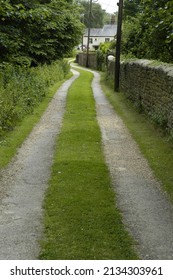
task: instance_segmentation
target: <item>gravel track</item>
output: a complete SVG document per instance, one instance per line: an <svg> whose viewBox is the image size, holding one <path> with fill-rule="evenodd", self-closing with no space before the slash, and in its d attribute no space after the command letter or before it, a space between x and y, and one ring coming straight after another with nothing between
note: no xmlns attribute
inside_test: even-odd
<svg viewBox="0 0 173 280"><path fill-rule="evenodd" d="M44 193L47 187L54 153L55 140L60 131L63 116L65 109L67 91L71 84L78 76L78 72L74 71L73 70L74 76L65 82L57 92L42 117L40 121L35 127L29 136L18 151L17 154L6 169L2 170L0 174L0 190L1 190L0 205L0 259L8 260L15 259L23 260L28 259L37 259L39 252L39 241L41 237L43 229L42 226L42 204L44 196Z"/></svg>
<svg viewBox="0 0 173 280"><path fill-rule="evenodd" d="M139 149L121 120L113 109L103 93L99 82L100 76L96 71L91 71L94 75L92 86L96 103L97 117L102 134L103 147L107 164L111 174L113 187L117 195L118 206L122 213L123 220L128 230L137 242L136 248L142 260L143 259L173 259L173 206L169 202L159 183L154 176L147 162L139 151ZM0 198L0 259L37 259L39 254L39 241L43 233L42 222L42 205L44 194L48 184L54 151L55 140L60 131L62 119L64 113L67 90L79 74L74 69L74 76L63 84L54 97L45 113L40 121L18 151L18 152L7 168L1 171L0 176L0 191L2 194Z"/></svg>
<svg viewBox="0 0 173 280"><path fill-rule="evenodd" d="M117 195L118 208L121 210L124 222L128 230L137 242L136 248L141 259L173 259L173 206L168 200L166 195L162 190L161 186L154 176L146 160L141 153L136 143L132 138L129 132L108 101L102 91L99 81L100 78L98 73L92 71L94 75L92 86L96 103L97 115L98 122L102 133L103 145L106 161L109 168L112 179L113 186Z"/></svg>

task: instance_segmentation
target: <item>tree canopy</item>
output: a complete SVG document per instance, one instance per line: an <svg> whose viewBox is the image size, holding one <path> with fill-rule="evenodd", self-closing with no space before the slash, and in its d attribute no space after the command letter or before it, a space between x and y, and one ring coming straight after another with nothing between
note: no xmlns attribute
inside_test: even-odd
<svg viewBox="0 0 173 280"><path fill-rule="evenodd" d="M0 62L6 62L30 65L34 65L46 63L50 63L54 60L61 58L73 49L73 47L77 45L81 36L83 27L80 21L79 10L77 5L73 3L73 0L4 0L0 0Z"/></svg>
<svg viewBox="0 0 173 280"><path fill-rule="evenodd" d="M104 21L104 17L106 13L105 10L103 10L100 4L93 1L92 3L92 7L91 20L89 19L90 1L84 0L76 0L76 2L80 8L82 21L87 28L89 25L89 21L90 23L90 27L93 28L99 28L103 27Z"/></svg>
<svg viewBox="0 0 173 280"><path fill-rule="evenodd" d="M155 59L160 60L166 62L173 62L173 0L124 0L124 15L125 21L123 29L124 36L123 37L123 51L126 53L130 53L140 58L144 58Z"/></svg>

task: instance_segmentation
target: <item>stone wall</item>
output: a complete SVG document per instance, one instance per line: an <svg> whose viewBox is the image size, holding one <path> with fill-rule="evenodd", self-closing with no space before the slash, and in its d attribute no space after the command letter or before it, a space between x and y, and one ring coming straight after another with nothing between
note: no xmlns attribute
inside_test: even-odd
<svg viewBox="0 0 173 280"><path fill-rule="evenodd" d="M89 53L88 58L89 68L96 69L97 69L97 58L95 53ZM86 65L87 54L85 53L79 53L77 56L77 61L79 64L80 65L85 67Z"/></svg>
<svg viewBox="0 0 173 280"><path fill-rule="evenodd" d="M141 111L145 112L153 120L159 125L165 129L173 135L173 66L163 65L154 66L151 61L145 60L136 60L138 61L125 62L121 63L120 78L120 89L136 106Z"/></svg>
<svg viewBox="0 0 173 280"><path fill-rule="evenodd" d="M173 65L164 64L156 65L151 61L147 60L136 60L130 61L121 62L120 71L120 91L125 94L127 98L131 100L140 111L145 113L155 122L173 136ZM107 67L108 74L113 80L114 78L115 63L109 60ZM91 53L89 56L89 67L95 69L97 68L97 62L96 55ZM81 53L78 57L78 63L83 66L86 66L86 54Z"/></svg>

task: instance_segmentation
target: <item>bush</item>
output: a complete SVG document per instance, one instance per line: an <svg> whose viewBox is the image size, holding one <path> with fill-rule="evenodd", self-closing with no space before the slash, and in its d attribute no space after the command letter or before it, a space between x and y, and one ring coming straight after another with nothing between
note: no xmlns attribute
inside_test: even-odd
<svg viewBox="0 0 173 280"><path fill-rule="evenodd" d="M48 66L47 65L41 66L34 68L21 67L17 66L12 66L6 63L0 65L0 138L7 132L13 129L15 126L24 116L33 112L35 106L36 106L41 102L48 92L48 88L52 85L61 80L62 80L69 70L69 67L67 63L63 61L57 61Z"/></svg>
<svg viewBox="0 0 173 280"><path fill-rule="evenodd" d="M173 44L172 21L172 5L171 1L165 0L147 0L143 1L137 0L136 1L126 0L125 3L125 20L123 26L122 51L127 56L129 53L138 58L142 58L158 60L169 63L173 61L173 50L172 46Z"/></svg>
<svg viewBox="0 0 173 280"><path fill-rule="evenodd" d="M97 51L97 70L104 70L104 69L106 66L107 59L107 55L110 54L115 55L115 52L116 42L114 39L113 41L101 43L99 46L99 49Z"/></svg>
<svg viewBox="0 0 173 280"><path fill-rule="evenodd" d="M96 55L97 53L97 70L101 70L99 71L103 70L103 65L105 61L105 55L100 51L102 50L97 50Z"/></svg>

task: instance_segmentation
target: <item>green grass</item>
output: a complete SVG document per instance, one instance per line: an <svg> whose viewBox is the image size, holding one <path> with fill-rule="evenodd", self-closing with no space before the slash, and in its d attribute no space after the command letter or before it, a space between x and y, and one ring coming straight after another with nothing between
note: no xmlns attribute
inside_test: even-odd
<svg viewBox="0 0 173 280"><path fill-rule="evenodd" d="M173 202L173 144L167 136L163 135L163 132L161 131L142 114L139 114L134 108L130 101L127 100L125 96L121 93L114 92L111 85L104 82L104 78L102 78L102 86L104 91L117 112L123 120L125 124L128 128L131 134L138 144L139 147L143 154L147 159L155 175L162 183L164 191L166 191L171 201Z"/></svg>
<svg viewBox="0 0 173 280"><path fill-rule="evenodd" d="M57 141L56 152L52 169L52 174L48 189L44 203L44 212L45 234L41 243L42 249L40 255L40 259L67 259L71 260L78 259L138 259L133 247L133 241L125 230L121 219L121 215L115 205L115 194L112 189L109 172L102 152L101 135L96 119L95 105L90 84L93 77L91 73L80 70L81 75L73 84L68 93L66 111L63 122L62 130Z"/></svg>
<svg viewBox="0 0 173 280"><path fill-rule="evenodd" d="M6 166L14 155L15 155L17 149L23 142L34 126L39 120L47 107L51 99L54 95L56 91L61 85L65 80L63 80L56 83L52 86L49 88L49 92L48 93L44 99L34 110L32 114L25 116L23 120L15 127L13 131L6 133L6 134L2 140L1 138L0 145L0 168L2 168ZM71 75L70 73L66 78L66 79L70 77Z"/></svg>

